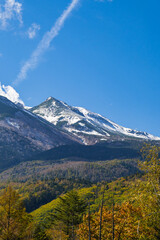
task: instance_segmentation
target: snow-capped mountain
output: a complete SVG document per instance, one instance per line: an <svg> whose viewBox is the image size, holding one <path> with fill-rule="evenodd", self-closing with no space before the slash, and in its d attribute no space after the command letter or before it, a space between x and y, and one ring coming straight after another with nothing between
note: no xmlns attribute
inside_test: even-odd
<svg viewBox="0 0 160 240"><path fill-rule="evenodd" d="M25 159L30 157L36 153L44 151L58 146L75 143L75 139L70 135L65 133L52 124L32 113L25 109L20 105L12 102L5 97L0 96L0 170L7 167L15 164L19 161L24 161Z"/></svg>
<svg viewBox="0 0 160 240"><path fill-rule="evenodd" d="M24 107L24 111L29 111L43 118L57 127L75 138L79 141L85 144L94 144L100 141L123 141L127 139L152 140L156 141L160 141L160 138L147 133L120 126L112 121L104 117L99 114L89 111L84 108L80 107L72 107L67 104L52 97L48 98L46 101L35 107L31 108L26 107L18 94L13 87L9 86L5 86L0 84L0 96L6 97L6 98L14 103Z"/></svg>
<svg viewBox="0 0 160 240"><path fill-rule="evenodd" d="M1 96L5 97L11 101L16 104L20 104L20 105L24 106L24 102L21 100L19 95L13 87L9 86L1 85L1 82L0 84L0 96Z"/></svg>
<svg viewBox="0 0 160 240"><path fill-rule="evenodd" d="M93 144L100 141L126 140L127 138L131 138L145 140L155 140L159 141L160 138L152 135L145 132L138 131L123 127L98 114L89 111L83 108L79 107L74 107L67 105L67 104L52 97L50 97L44 102L37 106L29 110L39 116L45 119L61 129L65 130L75 136L79 139L85 144Z"/></svg>

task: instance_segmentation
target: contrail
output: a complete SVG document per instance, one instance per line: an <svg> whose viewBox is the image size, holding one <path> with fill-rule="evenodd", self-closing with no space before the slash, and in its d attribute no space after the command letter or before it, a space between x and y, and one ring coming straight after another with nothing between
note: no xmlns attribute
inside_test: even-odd
<svg viewBox="0 0 160 240"><path fill-rule="evenodd" d="M64 24L66 20L77 5L78 4L80 0L72 0L72 1L68 7L69 8L65 9L61 16L59 17L54 25L49 32L45 33L45 34L35 50L33 52L30 58L25 62L20 71L16 79L13 83L15 85L16 85L25 79L26 79L27 75L29 70L33 70L38 64L40 56L49 48L51 43L56 36L58 35Z"/></svg>

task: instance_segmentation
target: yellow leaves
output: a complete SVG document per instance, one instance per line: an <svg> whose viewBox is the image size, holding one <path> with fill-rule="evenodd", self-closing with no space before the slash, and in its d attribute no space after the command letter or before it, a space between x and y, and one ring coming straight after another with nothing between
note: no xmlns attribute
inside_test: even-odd
<svg viewBox="0 0 160 240"><path fill-rule="evenodd" d="M25 235L28 233L26 231L29 225L31 219L29 215L26 213L21 200L17 192L15 191L10 187L6 188L0 198L0 239L16 239L20 239Z"/></svg>
<svg viewBox="0 0 160 240"><path fill-rule="evenodd" d="M148 179L154 181L159 181L160 169L160 161L159 156L160 148L156 146L153 146L147 145L145 146L144 146L142 150L141 150L144 161L142 162L140 162L140 166L143 171L145 172Z"/></svg>
<svg viewBox="0 0 160 240"><path fill-rule="evenodd" d="M108 198L107 204L108 208L103 208L102 227L102 240L109 240L113 239L113 232L114 234L114 240L155 240L160 238L160 229L159 225L160 219L160 163L159 154L160 148L156 147L150 147L146 146L142 151L146 161L140 163L141 168L145 173L145 177L142 177L141 180L135 180L134 184L133 184L128 187L128 191L131 195L126 195L126 200L132 200L132 204L129 202L125 202L121 205L116 205L113 210ZM100 222L100 210L99 212L93 213L90 218L91 232L91 239L95 240L99 240ZM88 215L86 215L83 220L83 223L81 224L77 233L80 240L88 239L89 232L88 223ZM120 202L116 195L119 184L120 185L121 196L124 192L122 190L127 182L121 178L121 182L120 180L114 182L114 186L111 182L112 190L112 194L114 191L114 195L116 202Z"/></svg>
<svg viewBox="0 0 160 240"><path fill-rule="evenodd" d="M138 222L142 215L141 214L141 209L139 208L134 207L132 204L128 203L123 203L125 204L115 206L114 215L114 226L115 240L125 239L129 240L138 239L137 232ZM112 209L110 209L104 208L102 220L102 240L112 240L113 238L113 213ZM91 216L91 239L95 240L99 239L99 228L100 212L98 212L92 215ZM80 226L77 234L78 234L80 240L84 240L88 238L88 215L86 215L83 222Z"/></svg>
<svg viewBox="0 0 160 240"><path fill-rule="evenodd" d="M63 239L64 240L68 240L68 235L65 234L62 230L61 226L60 225L59 229L55 229L55 228L47 230L47 234L50 238L51 239L58 240Z"/></svg>

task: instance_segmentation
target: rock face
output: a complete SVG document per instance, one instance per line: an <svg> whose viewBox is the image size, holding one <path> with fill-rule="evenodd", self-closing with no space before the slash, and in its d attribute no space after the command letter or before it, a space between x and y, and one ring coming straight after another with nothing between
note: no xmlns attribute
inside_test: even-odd
<svg viewBox="0 0 160 240"><path fill-rule="evenodd" d="M76 140L71 136L58 129L52 124L39 117L28 111L18 104L18 106L6 98L0 95L0 170L25 159L39 152L50 149L54 147L63 145L67 144L71 144Z"/></svg>
<svg viewBox="0 0 160 240"><path fill-rule="evenodd" d="M60 129L62 129L67 132L78 138L81 142L87 145L90 144L94 144L101 141L123 141L128 139L146 140L152 140L159 141L160 138L154 136L145 132L142 132L123 127L98 114L89 111L83 108L79 107L74 107L67 105L67 104L52 97L50 97L44 102L37 106L30 109L31 112L45 119L50 122L56 126Z"/></svg>

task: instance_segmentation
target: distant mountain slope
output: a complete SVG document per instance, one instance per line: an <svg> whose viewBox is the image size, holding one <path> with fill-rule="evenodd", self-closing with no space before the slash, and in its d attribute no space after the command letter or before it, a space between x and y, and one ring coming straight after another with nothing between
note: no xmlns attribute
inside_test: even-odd
<svg viewBox="0 0 160 240"><path fill-rule="evenodd" d="M138 164L136 159L114 160L106 161L90 162L78 161L78 159L75 161L69 161L69 159L62 159L54 162L52 161L37 161L23 162L7 170L0 173L0 194L2 189L10 183L14 181L14 187L19 188L20 194L23 195L25 202L25 206L28 212L30 212L36 209L42 205L47 203L58 197L59 195L64 193L74 188L78 188L90 186L94 183L100 183L101 181L105 181L109 182L118 178L123 177L130 176L139 173Z"/></svg>
<svg viewBox="0 0 160 240"><path fill-rule="evenodd" d="M31 156L36 153L58 146L74 142L74 138L59 130L52 124L26 110L22 107L13 103L5 97L0 96L0 170L14 164L19 161L23 160Z"/></svg>
<svg viewBox="0 0 160 240"><path fill-rule="evenodd" d="M143 140L155 140L159 141L160 138L147 133L134 130L120 126L104 117L99 114L94 113L80 107L74 107L67 105L67 104L52 97L50 97L44 102L37 106L30 109L31 112L40 116L48 121L52 123L56 126L70 133L74 136L78 137L84 144L94 144L97 142L105 140L109 141L116 140L136 139Z"/></svg>
<svg viewBox="0 0 160 240"><path fill-rule="evenodd" d="M43 152L32 157L31 160L49 160L56 161L60 159L63 159L68 158L73 161L76 161L76 159L81 159L81 161L94 161L94 162L107 160L118 159L127 159L141 158L140 151L139 151L142 146L141 144L136 148L131 144L132 145L123 142L123 145L113 144L97 144L88 146L79 144L65 145L54 148Z"/></svg>

